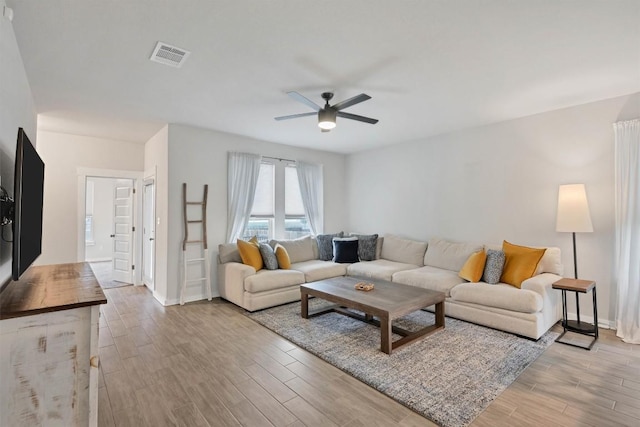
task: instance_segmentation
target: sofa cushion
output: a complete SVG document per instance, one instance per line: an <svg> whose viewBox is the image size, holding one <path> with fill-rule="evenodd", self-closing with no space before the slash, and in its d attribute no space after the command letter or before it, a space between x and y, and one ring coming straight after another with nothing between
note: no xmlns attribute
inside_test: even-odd
<svg viewBox="0 0 640 427"><path fill-rule="evenodd" d="M304 273L306 282L310 282L346 275L347 271L347 265L333 262L332 261L310 260L290 265L292 269Z"/></svg>
<svg viewBox="0 0 640 427"><path fill-rule="evenodd" d="M358 256L360 261L371 261L376 259L376 251L378 239L378 234L367 235L357 234L350 234L358 238Z"/></svg>
<svg viewBox="0 0 640 427"><path fill-rule="evenodd" d="M380 260L369 261L365 261L352 264L347 267L347 274L353 276L358 276L374 278L390 281L394 273L401 271L419 268L417 265L397 262L384 259L378 259Z"/></svg>
<svg viewBox="0 0 640 427"><path fill-rule="evenodd" d="M486 261L487 256L485 250L480 250L470 255L458 274L461 278L466 280L470 282L478 282L482 277Z"/></svg>
<svg viewBox="0 0 640 427"><path fill-rule="evenodd" d="M345 238L333 238L333 251L334 253L333 262L342 263L354 263L359 261L358 256L358 239L355 237L347 237Z"/></svg>
<svg viewBox="0 0 640 427"><path fill-rule="evenodd" d="M458 272L460 271L470 255L483 249L483 244L453 242L438 238L433 238L429 240L427 249L424 258L424 265L441 268Z"/></svg>
<svg viewBox="0 0 640 427"><path fill-rule="evenodd" d="M520 288L523 281L533 276L537 269L538 265L546 250L516 245L510 243L505 240L503 243L503 250L505 253L505 263L501 277L501 282Z"/></svg>
<svg viewBox="0 0 640 427"><path fill-rule="evenodd" d="M287 251L281 244L275 244L274 252L278 261L279 268L287 270L291 268L291 262Z"/></svg>
<svg viewBox="0 0 640 427"><path fill-rule="evenodd" d="M278 261L274 251L272 247L265 243L260 243L259 246L260 253L262 257L265 268L269 270L274 270L278 269Z"/></svg>
<svg viewBox="0 0 640 427"><path fill-rule="evenodd" d="M244 282L244 287L245 291L253 293L283 288L293 285L303 284L305 281L304 273L294 270L263 270L265 269L259 271L254 275L247 277Z"/></svg>
<svg viewBox="0 0 640 427"><path fill-rule="evenodd" d="M560 248L556 247L548 247L538 265L535 275L543 273L550 273L562 276L564 271L564 267L561 260L561 253Z"/></svg>
<svg viewBox="0 0 640 427"><path fill-rule="evenodd" d="M332 239L335 237L343 237L343 232L334 234L325 234L317 235L316 237L318 252L318 259L325 261L329 261L333 259L333 243Z"/></svg>
<svg viewBox="0 0 640 427"><path fill-rule="evenodd" d="M259 245L255 236L250 240L246 241L239 239L237 241L237 246L243 263L252 267L257 271L263 268L263 261L262 256L259 249Z"/></svg>
<svg viewBox="0 0 640 427"><path fill-rule="evenodd" d="M275 244L278 243L282 245L286 250L292 263L296 263L313 259L316 259L316 255L313 246L317 245L309 235L301 238L293 240L272 240L269 242L271 246L275 248Z"/></svg>
<svg viewBox="0 0 640 427"><path fill-rule="evenodd" d="M458 272L429 266L425 266L420 268L398 272L393 274L392 279L393 282L419 287L436 291L443 292L448 297L452 288L464 282L464 280L458 276Z"/></svg>
<svg viewBox="0 0 640 427"><path fill-rule="evenodd" d="M487 256L483 273L482 277L482 281L491 284L495 284L499 283L502 273L504 265L505 259L505 255L502 250L494 249L487 249L486 252Z"/></svg>
<svg viewBox="0 0 640 427"><path fill-rule="evenodd" d="M218 245L218 253L219 263L224 264L230 262L242 263L242 259L238 250L237 243L226 243Z"/></svg>
<svg viewBox="0 0 640 427"><path fill-rule="evenodd" d="M425 252L427 249L427 243L423 242L400 238L400 237L394 235L388 234L384 236L384 240L381 251L381 258L387 260L410 265L419 266L423 266Z"/></svg>
<svg viewBox="0 0 640 427"><path fill-rule="evenodd" d="M456 301L471 303L525 313L535 313L541 311L543 307L543 299L541 295L533 291L522 289L518 289L510 285L501 283L496 285L492 285L484 283L465 283L454 287L451 291L451 298Z"/></svg>

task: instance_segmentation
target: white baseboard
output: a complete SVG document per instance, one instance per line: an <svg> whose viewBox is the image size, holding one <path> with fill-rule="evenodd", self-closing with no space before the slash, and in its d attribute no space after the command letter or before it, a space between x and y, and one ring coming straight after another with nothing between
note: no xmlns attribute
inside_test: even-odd
<svg viewBox="0 0 640 427"><path fill-rule="evenodd" d="M185 303L193 302L197 301L206 300L207 296L203 294L199 295L191 295L186 297L185 299ZM171 299L166 299L163 303L160 299L156 298L157 299L165 306L176 305L180 302L179 298ZM220 296L221 295L212 293L212 298L216 298Z"/></svg>
<svg viewBox="0 0 640 427"><path fill-rule="evenodd" d="M598 327L605 329L611 329L615 330L615 321L607 319L603 319L599 318L598 321ZM580 320L589 323L593 323L593 316L588 316L581 313ZM576 313L569 312L568 315L569 320L576 320Z"/></svg>

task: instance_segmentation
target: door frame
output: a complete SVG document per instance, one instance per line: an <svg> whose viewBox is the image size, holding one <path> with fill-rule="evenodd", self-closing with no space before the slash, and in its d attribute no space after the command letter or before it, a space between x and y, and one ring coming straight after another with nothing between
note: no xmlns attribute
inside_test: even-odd
<svg viewBox="0 0 640 427"><path fill-rule="evenodd" d="M153 202L151 207L152 211L152 218L154 230L154 241L153 245L154 247L152 256L153 260L153 271L151 283L146 283L144 275L144 241L142 244L141 262L140 263L141 267L140 272L143 284L150 288L153 292L155 290L156 268L156 245L155 240L156 218L156 188L157 184L155 175L153 175L144 177L142 184L141 197L142 197L141 210L142 219L141 226L141 241L144 237L143 228L144 227L145 201L144 193L146 185L153 185Z"/></svg>
<svg viewBox="0 0 640 427"><path fill-rule="evenodd" d="M133 223L135 228L133 250L133 263L136 267L134 271L133 278L134 285L142 285L142 270L139 266L142 259L142 242L141 235L142 213L142 191L143 171L133 171L77 167L77 262L84 262L86 254L85 239L85 223L84 219L86 215L86 181L87 177L94 177L122 179L132 179L134 184L135 194L133 202Z"/></svg>

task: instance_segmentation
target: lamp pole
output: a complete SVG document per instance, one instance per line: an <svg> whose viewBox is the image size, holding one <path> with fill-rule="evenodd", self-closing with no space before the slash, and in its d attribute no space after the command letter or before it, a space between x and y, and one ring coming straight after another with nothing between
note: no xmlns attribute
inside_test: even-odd
<svg viewBox="0 0 640 427"><path fill-rule="evenodd" d="M577 279L578 279L577 270L577 263L576 244L576 233L574 232L572 232L573 241L573 245L574 265L574 278Z"/></svg>
<svg viewBox="0 0 640 427"><path fill-rule="evenodd" d="M574 266L574 278L578 280L577 269L577 262L576 241L576 233L572 231L573 244ZM580 318L579 297L579 293L575 291L576 303L576 309L577 323L580 324Z"/></svg>

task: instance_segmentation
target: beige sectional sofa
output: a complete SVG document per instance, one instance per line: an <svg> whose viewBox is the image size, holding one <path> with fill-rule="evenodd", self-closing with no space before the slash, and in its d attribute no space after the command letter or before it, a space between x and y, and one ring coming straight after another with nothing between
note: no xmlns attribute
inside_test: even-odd
<svg viewBox="0 0 640 427"><path fill-rule="evenodd" d="M392 235L386 235L378 240L375 260L343 264L318 259L317 242L311 237L287 241L276 241L286 248L291 260L291 270L257 270L242 263L235 244L219 245L218 286L222 298L251 311L300 300L299 284L345 275L374 278L445 292L445 314L449 316L532 338L537 339L561 318L561 313L558 293L551 288L552 283L561 278L563 270L559 248L548 247L539 264L535 275L522 283L521 289L505 284L470 283L460 278L458 273L470 255L482 249L501 249L499 245L453 242L438 238L425 242L411 240Z"/></svg>

